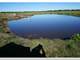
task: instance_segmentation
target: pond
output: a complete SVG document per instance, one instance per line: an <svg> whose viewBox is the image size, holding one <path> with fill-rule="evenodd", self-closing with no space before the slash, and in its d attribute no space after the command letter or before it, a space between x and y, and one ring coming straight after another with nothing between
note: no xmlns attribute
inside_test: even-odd
<svg viewBox="0 0 80 60"><path fill-rule="evenodd" d="M53 38L51 39L56 38L68 38L72 36L73 34L80 33L80 17L70 16L66 15L62 15L50 14L45 14L41 15L35 15L28 18L19 19L19 20L8 21L8 26L11 32L16 35L26 38L32 37L33 38Z"/></svg>

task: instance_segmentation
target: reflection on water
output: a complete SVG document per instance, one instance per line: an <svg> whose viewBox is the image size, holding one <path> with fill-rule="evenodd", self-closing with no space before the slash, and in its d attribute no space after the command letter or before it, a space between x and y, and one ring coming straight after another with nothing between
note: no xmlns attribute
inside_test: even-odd
<svg viewBox="0 0 80 60"><path fill-rule="evenodd" d="M8 25L11 31L12 32L17 35L20 36L25 37L29 37L32 38L30 37L37 38L42 38L40 37L47 38L67 38L74 34L75 33L80 33L80 17L69 16L65 15L57 15L51 14L53 15L47 14L43 14L45 15L35 15L29 18L25 18L15 21L10 21L9 20Z"/></svg>

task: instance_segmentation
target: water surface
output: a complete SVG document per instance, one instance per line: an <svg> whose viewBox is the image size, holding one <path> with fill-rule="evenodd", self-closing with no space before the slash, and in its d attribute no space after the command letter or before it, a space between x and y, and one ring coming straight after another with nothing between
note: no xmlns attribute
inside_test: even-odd
<svg viewBox="0 0 80 60"><path fill-rule="evenodd" d="M19 36L24 37L28 37L39 38L43 37L44 38L66 38L70 37L74 34L76 33L80 33L80 17L71 16L65 15L59 15L51 14L53 15L49 14L45 14L43 15L35 15L31 17L27 18L23 18L23 19L11 21L8 22L8 26L10 29L10 31Z"/></svg>

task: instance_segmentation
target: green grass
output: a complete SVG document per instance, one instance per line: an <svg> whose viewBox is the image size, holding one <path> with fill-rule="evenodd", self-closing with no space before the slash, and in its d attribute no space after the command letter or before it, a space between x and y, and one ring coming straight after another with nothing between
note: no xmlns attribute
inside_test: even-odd
<svg viewBox="0 0 80 60"><path fill-rule="evenodd" d="M3 32L3 29L1 25L0 28L0 32Z"/></svg>
<svg viewBox="0 0 80 60"><path fill-rule="evenodd" d="M76 41L80 41L80 34L78 33L79 34L74 34L72 37L72 39Z"/></svg>
<svg viewBox="0 0 80 60"><path fill-rule="evenodd" d="M21 11L15 12L17 11L13 12L0 12L0 14L10 14L14 13L19 14L34 14L32 15L41 14L58 14L69 15L76 16L80 16L80 10L50 10L46 11L27 11L19 12Z"/></svg>

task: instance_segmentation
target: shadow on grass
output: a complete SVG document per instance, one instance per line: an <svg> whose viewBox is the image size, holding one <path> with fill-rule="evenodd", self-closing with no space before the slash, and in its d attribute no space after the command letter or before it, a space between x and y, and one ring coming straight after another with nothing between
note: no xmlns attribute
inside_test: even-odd
<svg viewBox="0 0 80 60"><path fill-rule="evenodd" d="M30 47L26 47L22 46L12 43L8 44L0 48L0 57L46 57L45 54L44 50L43 49L42 45L39 44L39 45L32 49L32 51L30 51ZM41 50L41 54L40 52Z"/></svg>

